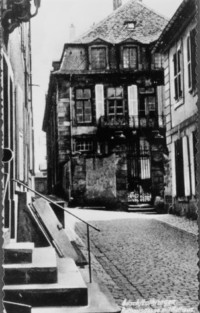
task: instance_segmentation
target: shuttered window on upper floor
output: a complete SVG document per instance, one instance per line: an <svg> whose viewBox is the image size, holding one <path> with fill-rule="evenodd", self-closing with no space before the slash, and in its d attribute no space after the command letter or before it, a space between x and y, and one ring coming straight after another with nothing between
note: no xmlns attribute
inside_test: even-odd
<svg viewBox="0 0 200 313"><path fill-rule="evenodd" d="M187 55L188 81L188 88L191 90L195 90L196 86L196 47L196 29L194 28L190 33L188 37L187 38Z"/></svg>
<svg viewBox="0 0 200 313"><path fill-rule="evenodd" d="M183 79L182 74L183 76L182 61L182 53L181 48L178 48L176 52L175 52L173 56L174 70L174 89L175 93L174 96L177 101L181 98L183 97Z"/></svg>
<svg viewBox="0 0 200 313"><path fill-rule="evenodd" d="M75 96L76 122L79 123L91 123L92 121L92 110L91 95L91 91L90 89L86 89L78 88L75 92Z"/></svg>

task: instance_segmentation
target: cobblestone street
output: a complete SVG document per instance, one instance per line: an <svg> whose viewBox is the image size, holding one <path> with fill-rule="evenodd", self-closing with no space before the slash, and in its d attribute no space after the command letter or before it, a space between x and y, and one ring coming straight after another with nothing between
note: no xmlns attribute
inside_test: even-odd
<svg viewBox="0 0 200 313"><path fill-rule="evenodd" d="M102 231L99 233L91 230L91 246L92 252L98 262L93 265L93 270L100 281L107 286L119 305L126 299L134 302L143 299L147 301L151 299L166 301L176 300L176 309L180 308L195 309L191 312L196 312L198 303L198 284L197 275L198 271L197 264L197 253L198 249L195 235L190 234L177 228L171 227L159 221L156 215L141 214L137 213L110 212L82 210L75 210L77 215L91 222ZM79 222L76 226L76 231L81 239L86 243L85 225ZM105 272L100 269L103 268Z"/></svg>

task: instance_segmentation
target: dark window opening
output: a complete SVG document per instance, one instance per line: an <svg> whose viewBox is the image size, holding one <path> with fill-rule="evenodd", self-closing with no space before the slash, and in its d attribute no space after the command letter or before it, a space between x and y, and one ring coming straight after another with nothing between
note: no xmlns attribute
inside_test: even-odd
<svg viewBox="0 0 200 313"><path fill-rule="evenodd" d="M105 69L107 64L106 59L106 48L104 47L101 47L97 48L92 48L91 51L91 63L92 69Z"/></svg>
<svg viewBox="0 0 200 313"><path fill-rule="evenodd" d="M123 48L123 68L135 68L133 69L137 68L137 48L133 47L127 47Z"/></svg>
<svg viewBox="0 0 200 313"><path fill-rule="evenodd" d="M175 96L175 100L179 100L183 95L182 84L182 54L180 49L174 54L173 58L174 66L174 82Z"/></svg>
<svg viewBox="0 0 200 313"><path fill-rule="evenodd" d="M92 111L91 94L91 90L89 89L76 89L76 95L75 93L76 99L76 122L79 123L91 123L92 121Z"/></svg>

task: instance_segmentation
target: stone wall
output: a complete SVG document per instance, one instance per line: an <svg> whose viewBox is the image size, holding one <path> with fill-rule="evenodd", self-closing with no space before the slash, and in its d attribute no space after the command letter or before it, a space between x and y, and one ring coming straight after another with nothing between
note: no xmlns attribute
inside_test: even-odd
<svg viewBox="0 0 200 313"><path fill-rule="evenodd" d="M104 206L108 209L124 209L124 205L127 201L127 162L125 156L113 154L105 157L74 157L72 161L72 176L73 184L72 193L73 201L75 205L99 205Z"/></svg>

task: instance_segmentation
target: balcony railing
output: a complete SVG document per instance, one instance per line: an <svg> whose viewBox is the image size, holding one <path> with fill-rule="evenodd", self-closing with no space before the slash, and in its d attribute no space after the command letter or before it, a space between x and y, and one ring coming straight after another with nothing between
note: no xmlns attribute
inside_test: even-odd
<svg viewBox="0 0 200 313"><path fill-rule="evenodd" d="M137 115L138 116L101 116L99 122L99 126L102 128L118 128L122 129L123 128L144 129L146 128L151 129L160 128L164 128L165 124L164 115L160 115L148 116L141 117Z"/></svg>

